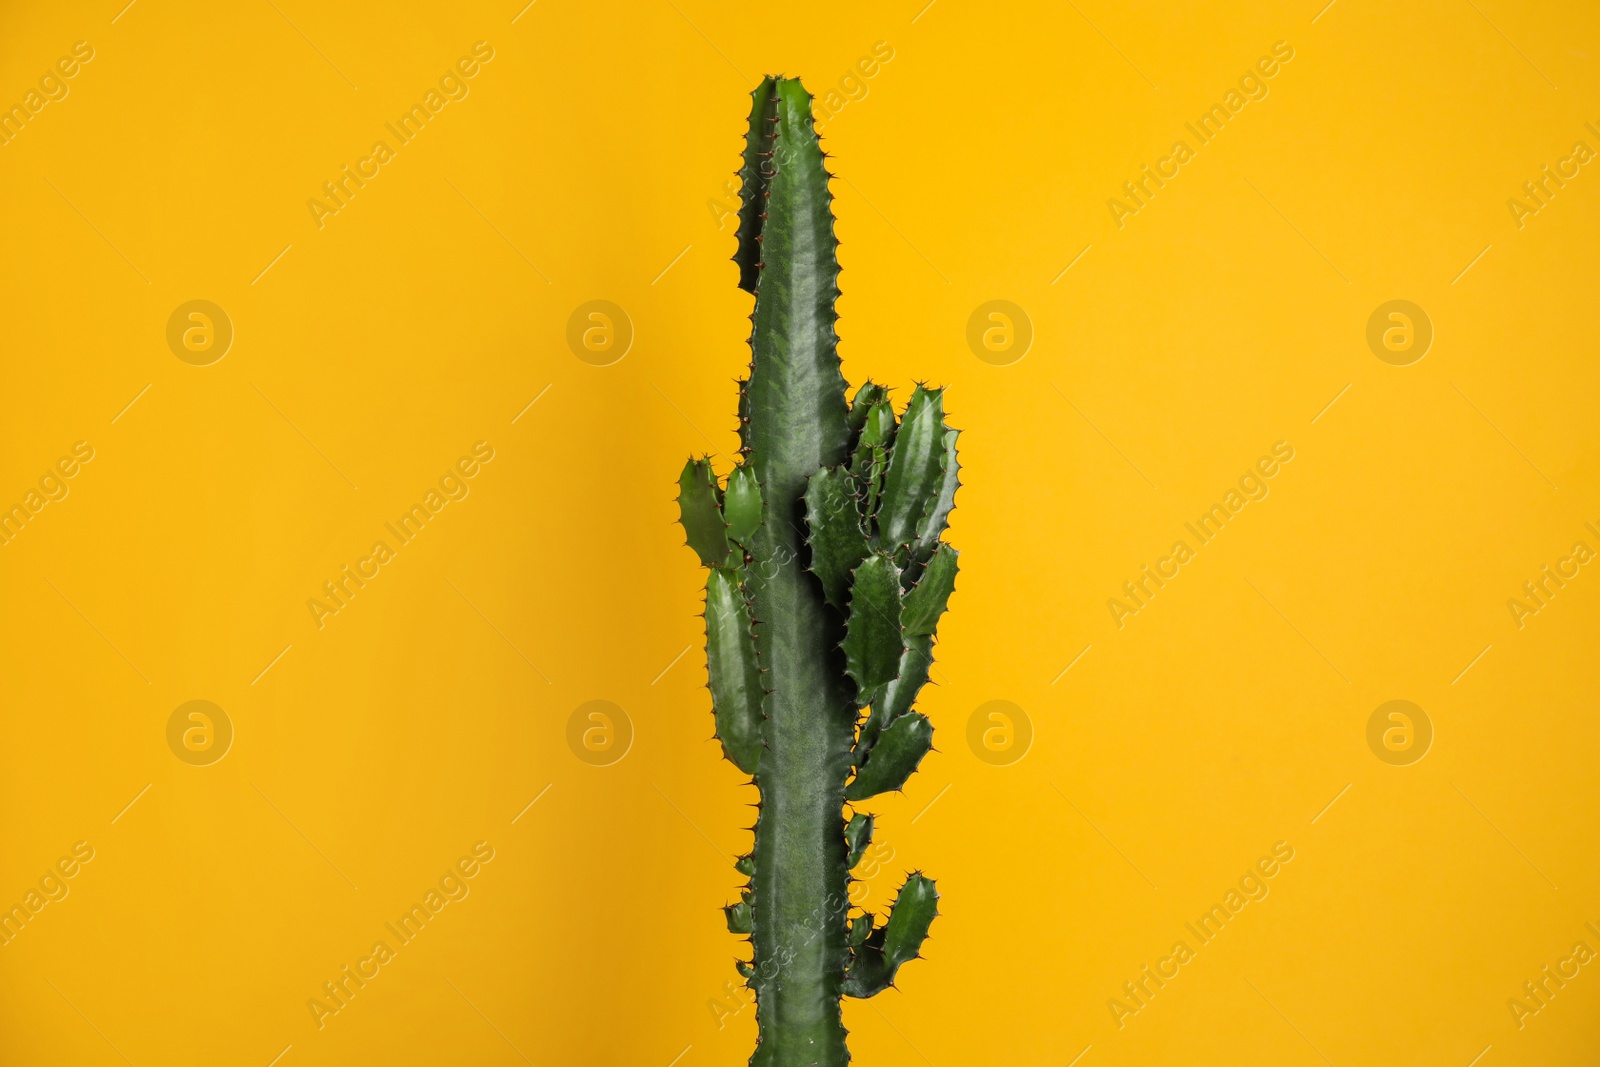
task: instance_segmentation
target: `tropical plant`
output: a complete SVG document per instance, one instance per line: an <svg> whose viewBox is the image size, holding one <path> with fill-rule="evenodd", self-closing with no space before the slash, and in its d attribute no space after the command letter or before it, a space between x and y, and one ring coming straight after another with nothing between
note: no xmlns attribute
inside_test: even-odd
<svg viewBox="0 0 1600 1067"><path fill-rule="evenodd" d="M811 116L811 98L797 79L767 77L755 91L743 161L737 254L741 287L755 296L749 377L739 383L740 463L720 482L708 457L689 460L680 477L681 523L708 574L705 612L708 670L717 733L727 759L752 778L761 793L752 851L736 864L749 881L725 914L729 931L749 935L753 956L736 964L756 996L759 1036L752 1067L837 1067L849 1062L840 996L871 997L891 985L901 965L917 956L938 909L935 882L915 871L906 878L885 921L869 913L850 916L850 874L871 843L874 817L853 808L874 795L900 789L931 747L933 726L914 704L929 675L936 626L954 587L958 551L941 541L958 483L956 433L944 423L942 390L916 387L898 418L886 387L866 381L848 403L836 345L837 260L828 172Z"/></svg>

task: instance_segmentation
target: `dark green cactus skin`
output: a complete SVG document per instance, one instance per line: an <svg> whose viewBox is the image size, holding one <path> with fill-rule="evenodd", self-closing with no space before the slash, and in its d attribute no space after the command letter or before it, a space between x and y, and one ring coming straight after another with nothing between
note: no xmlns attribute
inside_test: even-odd
<svg viewBox="0 0 1600 1067"><path fill-rule="evenodd" d="M898 421L885 387L866 382L849 405L836 347L837 260L828 178L807 95L798 80L768 77L755 91L743 164L738 263L741 286L754 295L751 376L739 386L741 464L720 484L708 459L689 460L680 479L680 507L687 540L710 570L706 604L708 672L718 735L725 754L760 790L754 849L736 865L750 880L739 901L725 908L728 929L750 937L754 959L736 965L756 993L759 1036L751 1067L841 1067L849 1062L840 996L870 997L890 985L899 966L917 956L938 908L935 884L918 872L907 877L886 922L849 912L849 875L871 843L872 816L845 813L846 806L901 787L932 746L932 723L912 708L931 666L935 627L955 586L957 551L941 542L957 484L956 433L944 424L942 392L918 387Z"/></svg>

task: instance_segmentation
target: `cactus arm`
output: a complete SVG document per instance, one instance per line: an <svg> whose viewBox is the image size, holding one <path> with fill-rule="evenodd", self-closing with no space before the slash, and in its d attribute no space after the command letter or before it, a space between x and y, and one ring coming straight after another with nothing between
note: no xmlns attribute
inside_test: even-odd
<svg viewBox="0 0 1600 1067"><path fill-rule="evenodd" d="M885 547L891 549L910 542L916 536L918 523L935 507L944 481L944 428L941 390L930 390L917 386L894 439L885 476L878 518L880 534Z"/></svg>
<svg viewBox="0 0 1600 1067"><path fill-rule="evenodd" d="M897 676L904 645L902 630L902 593L899 570L888 556L879 554L867 558L852 574L850 609L843 646L847 670L856 684L858 705L870 704L874 692Z"/></svg>
<svg viewBox="0 0 1600 1067"><path fill-rule="evenodd" d="M869 814L854 814L846 826L845 833L848 849L847 868L853 870L858 864L871 842L874 823L874 817Z"/></svg>
<svg viewBox="0 0 1600 1067"><path fill-rule="evenodd" d="M938 513L936 522L930 518L924 520L934 545L924 566L914 558L905 573L916 567L920 576L903 600L904 649L896 677L875 698L870 716L860 730L853 757L854 766L861 769L883 730L897 719L910 712L918 694L928 680L932 664L932 636L952 594L958 567L959 551L938 541L958 483L954 430L944 433L946 451L943 463L944 480L929 514Z"/></svg>
<svg viewBox="0 0 1600 1067"><path fill-rule="evenodd" d="M804 567L803 496L809 475L844 461L848 444L847 409L834 332L837 267L828 178L810 115L810 98L797 81L784 80L756 91L741 230L740 269L753 262L752 360L748 391L750 462L762 486L764 522L754 539L749 570L760 663L765 670L765 749L756 778L762 797L755 832L753 942L759 1037L753 1067L797 1067L845 1064L847 1055L839 1002L847 959L847 844L841 831L844 781L849 769L856 714L838 645L843 633L838 615L825 605L821 583Z"/></svg>
<svg viewBox="0 0 1600 1067"><path fill-rule="evenodd" d="M870 407L854 447L850 469L862 497L863 511L869 517L874 517L877 510L887 456L896 428L895 416L886 396Z"/></svg>
<svg viewBox="0 0 1600 1067"><path fill-rule="evenodd" d="M888 399L888 389L868 379L858 389L852 400L847 420L853 448L856 439L862 431L871 408L879 402Z"/></svg>
<svg viewBox="0 0 1600 1067"><path fill-rule="evenodd" d="M872 931L853 952L846 979L845 993L853 997L868 998L890 986L899 967L918 956L937 911L938 895L935 882L914 871L902 887L893 905L887 924Z"/></svg>
<svg viewBox="0 0 1600 1067"><path fill-rule="evenodd" d="M953 591L958 569L958 550L942 543L937 546L918 581L905 596L902 620L908 635L932 635Z"/></svg>
<svg viewBox="0 0 1600 1067"><path fill-rule="evenodd" d="M728 558L730 547L721 508L721 495L709 459L691 460L686 463L680 476L679 485L680 522L684 529L688 543L697 553L705 567L718 567Z"/></svg>
<svg viewBox="0 0 1600 1067"><path fill-rule="evenodd" d="M762 504L760 488L754 470L746 466L740 466L731 473L724 498L723 515L728 527L728 535L740 544L748 547L753 544L753 537L762 520L761 508Z"/></svg>
<svg viewBox="0 0 1600 1067"><path fill-rule="evenodd" d="M897 717L882 730L860 769L845 791L845 799L854 802L882 793L900 789L932 747L933 726L926 716L913 712Z"/></svg>
<svg viewBox="0 0 1600 1067"><path fill-rule="evenodd" d="M848 606L851 574L868 554L868 541L862 529L862 514L849 474L841 468L825 468L810 477L805 496L807 528L810 534L811 568L821 582L827 602L842 611Z"/></svg>
<svg viewBox="0 0 1600 1067"><path fill-rule="evenodd" d="M886 926L884 953L892 972L909 960L916 958L937 912L938 895L935 881L926 877L919 872L912 872L898 893Z"/></svg>
<svg viewBox="0 0 1600 1067"><path fill-rule="evenodd" d="M902 655L898 675L876 696L868 720L862 725L853 753L853 766L859 769L865 762L882 731L892 722L910 711L919 692L928 680L932 662L932 639L925 635L906 634L906 648Z"/></svg>
<svg viewBox="0 0 1600 1067"><path fill-rule="evenodd" d="M728 760L750 775L756 773L763 747L763 693L749 610L738 572L730 568L716 567L709 571L705 612L709 685L712 694L717 734Z"/></svg>
<svg viewBox="0 0 1600 1067"><path fill-rule="evenodd" d="M932 663L932 639L931 635L911 634L906 636L906 650L903 654L898 675L886 688L880 701L884 714L883 725L887 724L910 712L921 689L928 681Z"/></svg>
<svg viewBox="0 0 1600 1067"><path fill-rule="evenodd" d="M958 431L946 429L943 436L942 476L939 491L931 506L918 525L912 556L912 565L905 570L907 578L915 578L940 544L940 538L947 526L949 514L953 510L955 493L959 486L959 465L956 448Z"/></svg>

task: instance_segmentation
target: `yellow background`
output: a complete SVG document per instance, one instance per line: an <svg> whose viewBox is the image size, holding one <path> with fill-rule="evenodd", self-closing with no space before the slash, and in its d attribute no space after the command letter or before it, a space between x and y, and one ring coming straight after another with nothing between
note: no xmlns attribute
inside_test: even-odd
<svg viewBox="0 0 1600 1067"><path fill-rule="evenodd" d="M1576 2L1107 3L738 5L695 1L404 4L10 3L0 25L0 102L17 101L79 39L96 55L1 153L0 503L18 502L77 440L96 456L0 555L4 754L0 780L0 903L16 902L80 839L97 855L0 955L0 1059L9 1064L742 1064L754 1040L753 1012L729 997L737 941L722 928L755 798L712 741L698 617L702 573L676 530L673 479L689 452L730 453L750 300L735 287L730 192L751 85L769 70L834 87L882 40L895 54L825 126L842 241L841 349L848 379L946 383L966 471L951 534L964 563L925 699L939 746L903 794L877 801L882 848L866 903L881 906L913 867L937 876L943 916L896 991L844 1006L857 1062L869 1064L1440 1064L1580 1064L1600 1052L1600 972L1588 965L1519 1030L1506 1002L1600 923L1595 693L1600 580L1588 566L1519 630L1506 602L1600 523L1594 332L1600 178L1590 165L1520 230L1506 202L1600 123L1600 17ZM305 604L480 439L496 455L422 535L319 631ZM306 1004L479 840L497 850L470 887L320 1031ZM1296 458L1121 630L1105 604L1280 439ZM1108 1003L1279 840L1296 855L1212 944L1120 1029ZM495 58L320 230L306 205L480 39ZM1368 315L1394 297L1425 308L1437 335L1420 363L1390 367L1366 347ZM166 747L167 717L192 698L225 708L237 735L220 763L190 767ZM224 307L237 336L220 363L191 367L167 348L167 317L192 298ZM593 298L624 307L636 336L621 362L595 368L567 349L567 316ZM1036 338L1020 363L992 367L966 346L967 316L991 298L1025 308ZM1367 718L1391 698L1423 707L1436 735L1420 763L1390 767L1367 748ZM572 709L597 698L625 708L635 737L619 763L587 766L565 740ZM965 740L974 708L1011 700L1033 724L1032 750L1007 767L981 762ZM1295 58L1204 148L1184 130L1280 40ZM1120 230L1105 202L1182 137L1196 157Z"/></svg>

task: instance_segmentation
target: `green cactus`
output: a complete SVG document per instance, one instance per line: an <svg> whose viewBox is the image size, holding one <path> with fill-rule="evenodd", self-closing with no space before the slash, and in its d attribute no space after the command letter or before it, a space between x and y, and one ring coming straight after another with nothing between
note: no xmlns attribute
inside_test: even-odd
<svg viewBox="0 0 1600 1067"><path fill-rule="evenodd" d="M930 673L934 632L954 586L958 552L941 541L957 486L956 432L945 426L942 391L917 386L898 420L886 388L867 381L849 404L836 347L837 260L828 173L811 117L811 98L798 80L769 77L755 90L743 163L738 263L742 287L754 296L751 369L739 392L740 463L721 485L708 458L689 460L680 477L681 520L689 543L709 570L705 615L709 682L718 737L727 759L752 778L760 793L753 852L735 865L750 881L725 914L729 931L748 935L754 958L736 964L757 997L758 1042L751 1067L838 1067L849 1062L839 998L872 996L890 986L900 965L917 956L938 909L935 883L918 872L908 875L884 923L869 913L850 917L849 875L871 843L873 818L845 808L902 786L932 746L932 723L913 706Z"/></svg>

